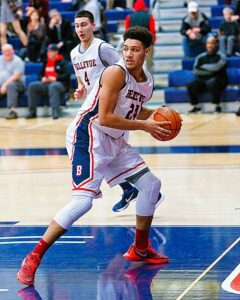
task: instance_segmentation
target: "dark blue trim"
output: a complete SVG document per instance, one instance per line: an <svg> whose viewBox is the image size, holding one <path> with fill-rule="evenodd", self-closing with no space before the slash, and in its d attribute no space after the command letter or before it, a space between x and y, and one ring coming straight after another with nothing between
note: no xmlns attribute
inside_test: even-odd
<svg viewBox="0 0 240 300"><path fill-rule="evenodd" d="M157 147L153 146L145 147L147 146L141 147L133 147L141 154L185 154L208 153L240 153L240 145L213 145L211 146L161 146ZM33 156L54 155L67 155L67 152L65 148L24 148L20 149L0 149L0 156Z"/></svg>
<svg viewBox="0 0 240 300"><path fill-rule="evenodd" d="M142 154L185 154L206 153L240 153L240 146L238 145L213 145L211 146L181 146L153 147L155 146L149 147L136 147L137 151Z"/></svg>
<svg viewBox="0 0 240 300"><path fill-rule="evenodd" d="M0 221L0 226L5 225L14 225L20 222L18 221L2 221L1 223Z"/></svg>

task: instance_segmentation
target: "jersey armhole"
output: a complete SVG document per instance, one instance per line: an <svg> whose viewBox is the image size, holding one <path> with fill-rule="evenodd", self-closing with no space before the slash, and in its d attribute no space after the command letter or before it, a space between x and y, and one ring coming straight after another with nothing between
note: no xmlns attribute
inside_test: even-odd
<svg viewBox="0 0 240 300"><path fill-rule="evenodd" d="M103 66L107 67L108 65L104 63L104 62L101 57L100 53L100 49L103 44L105 43L105 44L107 43L103 41L99 46L98 49L98 56L100 60L103 65Z"/></svg>
<svg viewBox="0 0 240 300"><path fill-rule="evenodd" d="M126 85L129 79L129 75L126 71L121 65L117 64L113 64L113 65L118 66L124 71L125 75L125 82L122 88L121 87L121 91ZM126 77L127 74L127 79Z"/></svg>
<svg viewBox="0 0 240 300"><path fill-rule="evenodd" d="M126 76L127 74L127 77L128 75L127 80L125 75L125 81L125 82L123 86L122 86L120 90L122 90L126 85L128 81L129 77L129 74L126 73L126 71L121 65L117 64L113 64L112 66L115 66L113 65L120 67L124 72ZM105 68L101 74L99 80L99 85L102 89L101 79L104 71L109 67L111 66L109 66Z"/></svg>
<svg viewBox="0 0 240 300"><path fill-rule="evenodd" d="M150 99L152 98L154 87L155 84L153 75L150 73L149 73L152 78L153 85L151 94Z"/></svg>

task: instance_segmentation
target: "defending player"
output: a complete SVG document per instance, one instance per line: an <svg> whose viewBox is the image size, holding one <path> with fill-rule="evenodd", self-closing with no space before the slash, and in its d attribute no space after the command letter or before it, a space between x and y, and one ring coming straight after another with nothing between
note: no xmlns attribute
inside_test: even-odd
<svg viewBox="0 0 240 300"><path fill-rule="evenodd" d="M44 254L53 243L68 230L72 224L91 209L93 199L99 196L101 183L104 177L108 177L114 169L118 174L108 183L113 186L125 180L130 182L136 186L139 192L136 204L136 227L135 240L123 257L131 261L140 261L159 264L166 263L169 258L156 252L151 246L149 239L149 233L161 185L160 181L149 169L139 154L123 138L124 133L129 130L141 130L149 133L160 140L171 132L160 126L171 123L167 121L160 122L154 121L154 110L148 109L142 105L151 98L153 87L152 75L142 68L145 58L149 53L152 40L152 35L146 28L134 27L124 33L123 61L105 69L81 108L78 114L67 130L67 149L72 162L73 193L71 202L59 211L39 242L32 252L23 260L21 268L17 274L17 278L22 284L33 285L36 270Z"/></svg>
<svg viewBox="0 0 240 300"><path fill-rule="evenodd" d="M74 68L78 83L78 87L75 91L74 96L76 100L80 100L86 92L88 96L95 83L105 68L118 62L121 58L113 46L96 37L95 39L93 31L95 26L93 13L85 10L80 10L75 16L75 30L81 42L81 43L74 48L71 52L71 60ZM122 199L113 206L113 211L121 211L128 207L129 203L137 197L139 191L134 186L127 182L123 182L119 184L123 190Z"/></svg>

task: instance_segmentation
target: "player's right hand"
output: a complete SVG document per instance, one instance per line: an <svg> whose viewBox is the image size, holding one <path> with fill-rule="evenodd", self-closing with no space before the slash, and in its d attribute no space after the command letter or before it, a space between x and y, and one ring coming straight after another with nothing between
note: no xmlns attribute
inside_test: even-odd
<svg viewBox="0 0 240 300"><path fill-rule="evenodd" d="M74 95L74 99L77 101L81 100L85 92L85 88L83 85L82 87L75 90Z"/></svg>
<svg viewBox="0 0 240 300"><path fill-rule="evenodd" d="M154 114L157 112L155 112L146 120L145 121L145 128L144 130L149 133L155 138L161 141L163 137L166 137L170 135L171 131L167 129L164 128L164 125L168 125L172 123L169 121L165 121L161 122L157 121L154 120Z"/></svg>

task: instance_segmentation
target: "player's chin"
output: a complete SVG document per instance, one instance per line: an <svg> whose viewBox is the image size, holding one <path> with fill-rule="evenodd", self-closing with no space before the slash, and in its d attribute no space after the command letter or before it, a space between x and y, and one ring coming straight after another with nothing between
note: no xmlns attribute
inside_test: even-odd
<svg viewBox="0 0 240 300"><path fill-rule="evenodd" d="M134 62L125 62L126 67L129 69L134 69L136 66Z"/></svg>

